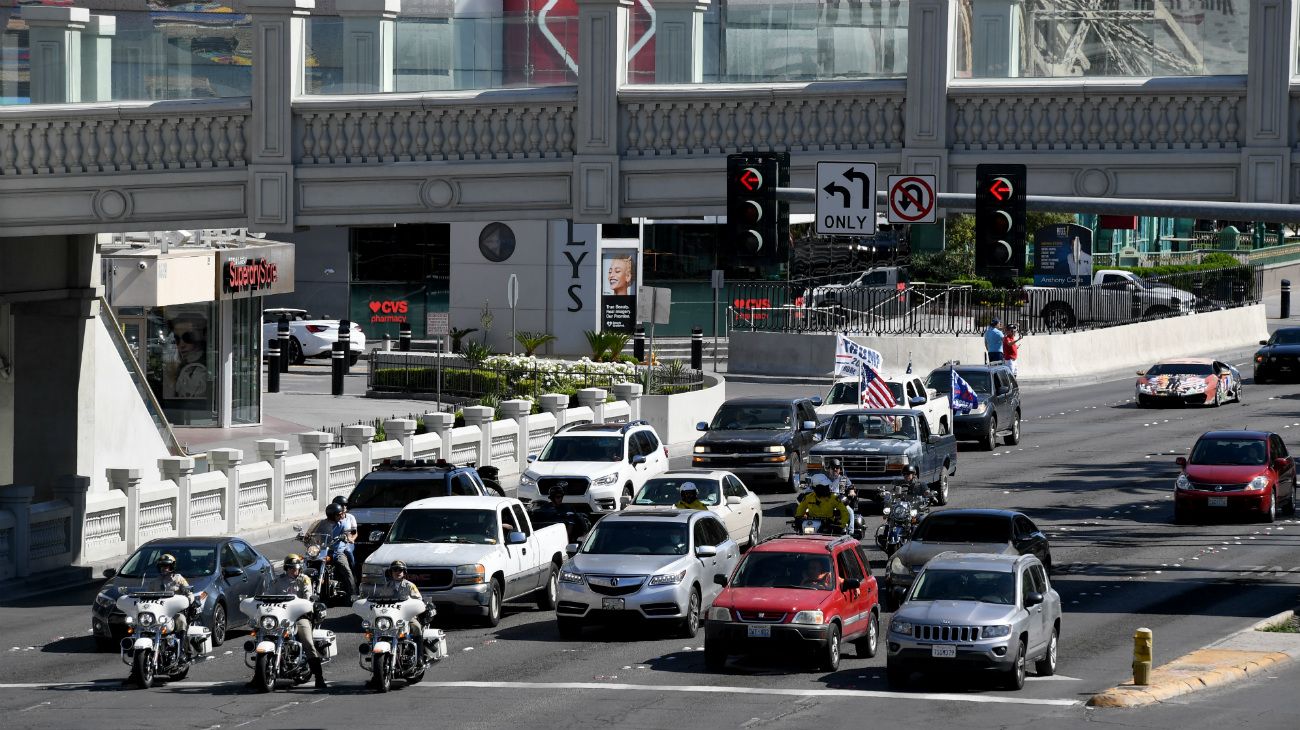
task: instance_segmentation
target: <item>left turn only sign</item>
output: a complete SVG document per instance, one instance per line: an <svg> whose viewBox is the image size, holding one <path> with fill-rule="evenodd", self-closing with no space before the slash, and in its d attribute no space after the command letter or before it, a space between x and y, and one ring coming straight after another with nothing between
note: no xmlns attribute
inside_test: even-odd
<svg viewBox="0 0 1300 730"><path fill-rule="evenodd" d="M818 161L817 166L816 203L816 233L820 235L874 235L876 231L876 164L868 162L828 161Z"/></svg>

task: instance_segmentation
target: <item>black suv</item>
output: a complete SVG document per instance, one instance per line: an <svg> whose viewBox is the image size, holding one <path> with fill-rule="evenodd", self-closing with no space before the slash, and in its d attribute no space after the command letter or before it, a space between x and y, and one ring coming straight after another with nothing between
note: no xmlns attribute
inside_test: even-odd
<svg viewBox="0 0 1300 730"><path fill-rule="evenodd" d="M692 464L694 468L732 471L747 483L761 480L776 481L787 485L794 492L804 472L809 450L814 443L817 419L814 407L820 404L820 398L788 398L744 397L728 400L718 409L711 422L700 422L696 429L706 433L695 442Z"/></svg>
<svg viewBox="0 0 1300 730"><path fill-rule="evenodd" d="M977 440L985 450L991 450L996 446L1000 436L1006 445L1014 445L1020 442L1021 403L1019 387L1015 376L1006 365L994 363L990 365L967 365L955 364L934 369L928 377L926 385L952 398L951 374L953 370L975 391L979 399L979 406L966 414L956 413L954 417L954 433L958 440Z"/></svg>
<svg viewBox="0 0 1300 730"><path fill-rule="evenodd" d="M364 476L348 496L348 511L358 521L358 534L355 549L356 565L363 565L366 558L382 544L388 530L402 508L411 502L427 498L445 496L497 496L499 489L489 488L473 466L454 466L443 460L417 460L386 460L374 471Z"/></svg>

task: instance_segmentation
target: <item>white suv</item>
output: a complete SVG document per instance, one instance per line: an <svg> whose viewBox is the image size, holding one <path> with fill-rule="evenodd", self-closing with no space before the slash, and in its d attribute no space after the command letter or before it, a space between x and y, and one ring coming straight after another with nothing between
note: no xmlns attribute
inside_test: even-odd
<svg viewBox="0 0 1300 730"><path fill-rule="evenodd" d="M576 510L600 515L617 511L627 504L648 479L668 470L668 451L647 421L633 421L628 423L586 424L568 427L555 434L536 457L530 457L530 466L521 477L518 492L521 501L543 500L553 486L565 489L564 503Z"/></svg>

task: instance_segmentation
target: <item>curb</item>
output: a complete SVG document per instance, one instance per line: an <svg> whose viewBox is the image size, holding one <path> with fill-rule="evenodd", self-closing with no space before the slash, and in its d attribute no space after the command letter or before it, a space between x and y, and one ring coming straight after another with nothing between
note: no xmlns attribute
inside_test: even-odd
<svg viewBox="0 0 1300 730"><path fill-rule="evenodd" d="M1202 690L1220 687L1269 671L1278 666L1293 661L1296 657L1286 651L1275 651L1215 648L1230 644L1231 640L1244 634L1253 634L1262 628L1292 618L1296 612L1288 610L1257 622L1246 628L1208 646L1188 653L1152 671L1150 684L1144 687L1133 686L1132 680L1093 695L1085 705L1092 708L1125 708L1145 706Z"/></svg>

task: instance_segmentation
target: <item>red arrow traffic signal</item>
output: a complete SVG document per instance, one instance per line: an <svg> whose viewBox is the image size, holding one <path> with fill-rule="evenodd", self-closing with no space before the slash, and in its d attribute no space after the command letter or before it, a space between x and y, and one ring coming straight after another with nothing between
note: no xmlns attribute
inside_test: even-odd
<svg viewBox="0 0 1300 730"><path fill-rule="evenodd" d="M1012 184L1004 177L996 177L989 187L989 191L999 202L1004 202L1010 198L1013 192Z"/></svg>
<svg viewBox="0 0 1300 730"><path fill-rule="evenodd" d="M754 191L758 189L762 186L762 175L755 169L751 167L746 167L742 172L738 180L741 185L750 191Z"/></svg>

